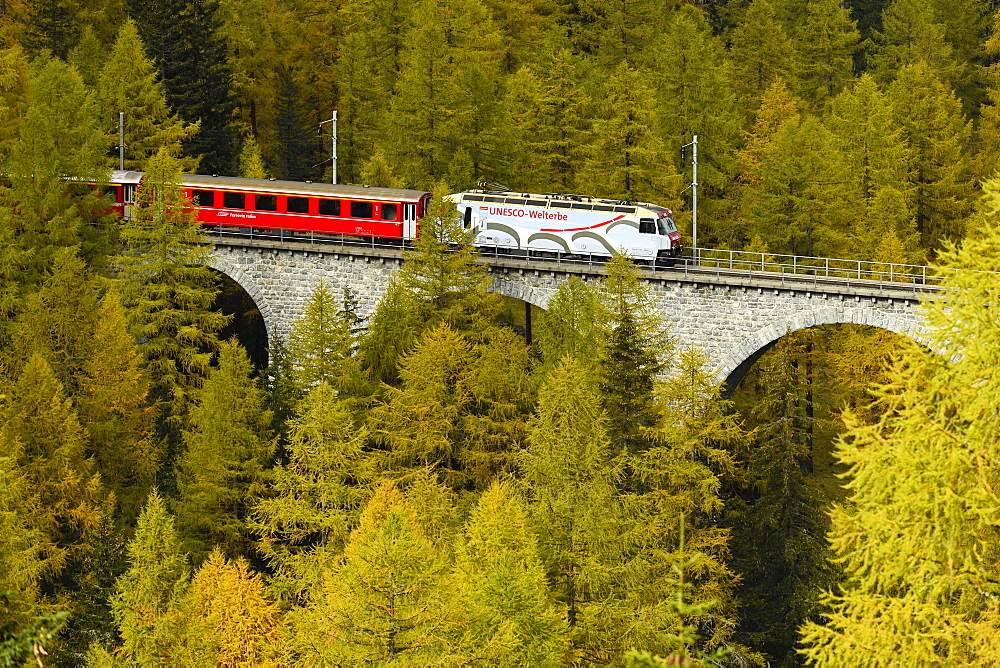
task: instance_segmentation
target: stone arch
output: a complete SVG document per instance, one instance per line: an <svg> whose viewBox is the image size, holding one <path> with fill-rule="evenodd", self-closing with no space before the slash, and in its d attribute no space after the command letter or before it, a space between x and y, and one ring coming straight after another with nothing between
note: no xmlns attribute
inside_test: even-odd
<svg viewBox="0 0 1000 668"><path fill-rule="evenodd" d="M749 335L722 360L716 376L717 382L723 382L727 394L736 387L753 364L782 337L789 333L816 326L832 324L850 324L876 327L908 337L920 344L926 345L926 328L917 314L905 315L863 307L849 307L845 306L820 309L797 314L793 317L773 321Z"/></svg>
<svg viewBox="0 0 1000 668"><path fill-rule="evenodd" d="M236 264L231 262L225 257L218 254L213 254L209 263L209 267L223 273L243 288L255 303L263 319L269 343L275 341L279 335L277 327L277 317L272 307L264 297L262 292L255 280Z"/></svg>
<svg viewBox="0 0 1000 668"><path fill-rule="evenodd" d="M543 309L547 309L547 304L552 295L551 290L536 288L521 282L516 282L496 277L489 291L505 296L518 299L525 302Z"/></svg>

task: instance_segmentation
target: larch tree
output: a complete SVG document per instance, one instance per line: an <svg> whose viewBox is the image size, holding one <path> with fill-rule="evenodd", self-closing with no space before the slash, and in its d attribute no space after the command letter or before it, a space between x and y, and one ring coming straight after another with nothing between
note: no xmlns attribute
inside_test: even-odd
<svg viewBox="0 0 1000 668"><path fill-rule="evenodd" d="M228 561L220 549L215 549L196 572L184 594L176 598L172 616L173 660L182 665L215 665L230 666L275 665L281 657L283 633L283 621L280 607L273 601L260 575L252 571L244 558Z"/></svg>
<svg viewBox="0 0 1000 668"><path fill-rule="evenodd" d="M316 589L311 609L293 620L293 629L298 635L299 654L306 662L356 663L364 661L386 662L393 661L420 664L446 659L451 623L446 610L450 598L446 583L447 563L425 532L410 501L392 483L384 483L367 505L337 567L328 571L321 586Z"/></svg>
<svg viewBox="0 0 1000 668"><path fill-rule="evenodd" d="M667 156L666 148L656 131L656 98L654 90L647 84L643 72L622 63L603 82L596 101L599 111L593 122L589 142L589 151L578 177L591 185L594 190L589 195L635 201L652 201L672 207L679 189L680 175L670 168L673 163Z"/></svg>
<svg viewBox="0 0 1000 668"><path fill-rule="evenodd" d="M655 394L657 377L664 371L673 346L649 293L649 288L627 255L617 254L606 265L606 273L601 288L608 320L608 334L598 370L601 404L608 417L607 433L612 449L636 455L650 446L650 440L646 431L656 425L661 417Z"/></svg>
<svg viewBox="0 0 1000 668"><path fill-rule="evenodd" d="M811 406L814 365L806 360L810 353L803 338L790 333L762 358L743 381L742 387L753 386L754 403L745 410L747 427L755 430L740 455L746 469L737 476L740 497L729 502L733 541L732 567L743 577L738 595L745 606L738 634L778 663L793 659L798 629L807 619L818 620L820 594L834 584L833 567L827 562L828 550L824 535L828 524L824 511L828 500L814 473L815 433L819 419Z"/></svg>
<svg viewBox="0 0 1000 668"><path fill-rule="evenodd" d="M741 21L731 33L730 57L733 64L733 78L739 106L748 113L759 106L765 92L778 77L795 87L800 66L795 44L788 36L770 0L752 0Z"/></svg>
<svg viewBox="0 0 1000 668"><path fill-rule="evenodd" d="M368 434L366 429L356 430L352 413L329 385L322 383L312 389L300 404L289 426L288 463L273 469L271 487L272 495L258 500L248 520L249 527L259 538L258 549L275 572L273 586L288 597L309 587L318 576L317 564L323 564L341 553L370 493L369 484L374 472L370 470L364 447Z"/></svg>
<svg viewBox="0 0 1000 668"><path fill-rule="evenodd" d="M185 449L178 463L177 477L179 497L175 505L178 527L195 562L199 563L215 546L233 557L251 555L252 536L244 523L256 501L266 494L269 477L268 468L274 447L269 429L271 416L263 409L263 393L251 378L252 368L247 354L236 341L227 341L220 344L218 368L212 369L197 397L197 402L190 412L190 429L183 434Z"/></svg>
<svg viewBox="0 0 1000 668"><path fill-rule="evenodd" d="M119 141L119 114L124 113L124 143L125 169L143 171L147 161L163 148L176 157L180 157L183 143L198 133L199 123L186 124L173 113L167 102L165 90L154 64L147 56L135 22L130 19L124 23L100 73L96 87L102 127L109 146L117 146ZM181 160L181 169L188 172L196 171L197 160L187 158Z"/></svg>
<svg viewBox="0 0 1000 668"><path fill-rule="evenodd" d="M910 147L912 158L909 180L915 207L916 223L923 247L933 252L941 250L946 239L957 240L964 234L963 221L969 210L973 187L968 179L970 167L969 148L971 125L962 113L961 103L950 87L943 83L930 66L922 61L903 68L889 89L889 97L904 138Z"/></svg>
<svg viewBox="0 0 1000 668"><path fill-rule="evenodd" d="M141 665L161 662L166 658L162 652L165 641L169 636L164 620L169 611L174 596L182 592L189 576L188 558L182 551L181 539L163 499L155 489L150 495L138 522L134 536L128 545L129 568L118 580L116 593L110 602L123 644L114 651L117 658Z"/></svg>
<svg viewBox="0 0 1000 668"><path fill-rule="evenodd" d="M924 302L922 309L929 325L928 350L912 344L894 363L876 395L882 415L876 424L866 424L846 413L847 432L839 444L837 458L849 468L850 503L833 507L830 540L837 559L843 566L846 579L837 592L826 595L823 622L806 624L802 629L803 655L815 665L926 663L929 658L948 664L990 664L1000 651L1000 610L997 603L997 514L1000 509L994 465L998 452L996 403L1000 392L996 370L1000 367L1000 333L996 295L1000 268L1000 228L997 224L998 200L993 190L988 215L979 236L943 254L945 295Z"/></svg>
<svg viewBox="0 0 1000 668"><path fill-rule="evenodd" d="M552 370L540 391L537 413L530 426L527 448L521 453L520 468L527 491L528 510L539 541L539 548L551 586L560 602L565 605L573 639L573 648L580 658L596 658L603 655L608 638L602 615L618 568L619 528L623 513L617 494L621 463L614 458L606 430L606 417L601 409L596 388L585 367L571 358L567 358Z"/></svg>
<svg viewBox="0 0 1000 668"><path fill-rule="evenodd" d="M458 643L459 654L464 662L486 661L503 665L555 666L564 664L568 650L568 631L563 608L552 600L533 528L525 507L511 482L494 482L480 497L468 521L457 548L455 572L458 600L465 609L467 623Z"/></svg>
<svg viewBox="0 0 1000 668"><path fill-rule="evenodd" d="M927 63L939 79L953 86L960 77L961 69L955 58L952 46L946 39L946 28L935 11L931 0L893 0L883 11L881 17L882 27L873 37L868 58L870 72L876 80L884 84L893 81L903 68L921 61Z"/></svg>
<svg viewBox="0 0 1000 668"><path fill-rule="evenodd" d="M18 470L38 493L37 514L31 517L31 525L43 533L53 547L48 557L51 566L47 573L50 580L59 577L67 567L76 567L76 561L87 548L90 533L100 522L100 503L105 491L87 450L87 435L70 400L65 395L63 387L44 358L34 354L24 366L3 410L0 426L0 440L8 444L19 444Z"/></svg>
<svg viewBox="0 0 1000 668"><path fill-rule="evenodd" d="M115 259L118 285L132 334L139 342L139 349L152 382L150 396L161 408L159 432L168 437L167 460L172 464L176 457L180 431L187 426L187 414L193 400L192 394L201 384L208 372L210 360L217 345L216 332L226 324L227 317L211 309L219 289L208 265L211 246L206 243L206 232L194 222L196 213L177 185L180 175L178 162L161 150L147 165L147 175L137 193L137 204L122 229L123 251Z"/></svg>
<svg viewBox="0 0 1000 668"><path fill-rule="evenodd" d="M800 58L799 83L802 98L814 109L822 109L828 101L841 92L853 78L854 55L859 46L859 33L847 7L839 0L810 0L803 9L803 25L795 34L796 47Z"/></svg>
<svg viewBox="0 0 1000 668"><path fill-rule="evenodd" d="M699 231L699 237L721 240L734 214L732 203L737 172L734 153L740 141L740 113L736 106L732 65L727 58L722 40L713 34L707 18L702 11L692 5L685 4L670 14L663 32L649 49L658 51L652 74L660 97L670 103L658 106L658 120L667 155L675 156L671 163L686 176L681 181L686 181L690 164L687 158L678 160L683 146L691 142L693 135L699 135L699 207L703 217ZM688 213L674 212L682 225L687 223Z"/></svg>
<svg viewBox="0 0 1000 668"><path fill-rule="evenodd" d="M572 357L579 363L592 369L597 369L604 354L610 318L606 305L602 299L600 289L576 276L570 276L565 282L561 283L550 300L537 326L536 343L541 359L537 372L543 375L555 367L566 356Z"/></svg>
<svg viewBox="0 0 1000 668"><path fill-rule="evenodd" d="M42 284L23 300L22 310L14 326L15 350L23 361L38 353L45 358L68 394L75 395L80 385L83 365L98 352L93 341L100 284L79 255L77 246L56 249L51 258L51 265Z"/></svg>
<svg viewBox="0 0 1000 668"><path fill-rule="evenodd" d="M118 294L114 289L107 291L97 310L93 342L94 351L84 363L76 403L81 421L89 433L93 451L105 485L114 492L121 509L121 516L129 521L136 517L149 492L162 458L162 444L153 437L154 410L148 403L150 379L144 370L138 348L128 331L125 312Z"/></svg>
<svg viewBox="0 0 1000 668"><path fill-rule="evenodd" d="M984 100L979 110L980 114L975 136L977 152L975 159L975 175L980 182L990 179L994 176L1000 163L1000 62L997 62L997 57L1000 53L1000 11L993 18L991 34L984 44L984 51L991 64L983 66L979 74L984 84Z"/></svg>
<svg viewBox="0 0 1000 668"><path fill-rule="evenodd" d="M289 338L288 352L291 356L294 379L302 392L324 381L341 392L350 389L355 371L355 362L352 358L357 346L357 335L353 314L345 310L343 302L339 302L324 282L320 282L313 291L302 314L293 326Z"/></svg>

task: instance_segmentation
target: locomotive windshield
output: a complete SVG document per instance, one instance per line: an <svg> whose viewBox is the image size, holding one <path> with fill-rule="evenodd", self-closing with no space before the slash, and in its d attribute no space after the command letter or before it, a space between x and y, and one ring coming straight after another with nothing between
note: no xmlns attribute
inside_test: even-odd
<svg viewBox="0 0 1000 668"><path fill-rule="evenodd" d="M660 235L666 235L672 232L676 232L677 230L674 220L669 216L665 216L658 219L659 231Z"/></svg>

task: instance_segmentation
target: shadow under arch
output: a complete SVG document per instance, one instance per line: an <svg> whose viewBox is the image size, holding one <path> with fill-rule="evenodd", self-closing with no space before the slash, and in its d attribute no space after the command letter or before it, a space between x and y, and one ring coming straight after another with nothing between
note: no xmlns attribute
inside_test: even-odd
<svg viewBox="0 0 1000 668"><path fill-rule="evenodd" d="M874 327L907 337L922 345L927 346L927 327L911 318L891 313L875 313L866 308L842 306L826 308L769 324L750 334L724 358L716 377L723 385L723 397L729 398L755 363L783 337L790 333L823 325L848 324Z"/></svg>
<svg viewBox="0 0 1000 668"><path fill-rule="evenodd" d="M231 323L219 333L221 340L235 335L246 350L255 368L262 371L268 364L268 347L277 335L273 313L256 282L238 267L220 258L213 256L208 266L220 277L220 292L213 307L233 317Z"/></svg>

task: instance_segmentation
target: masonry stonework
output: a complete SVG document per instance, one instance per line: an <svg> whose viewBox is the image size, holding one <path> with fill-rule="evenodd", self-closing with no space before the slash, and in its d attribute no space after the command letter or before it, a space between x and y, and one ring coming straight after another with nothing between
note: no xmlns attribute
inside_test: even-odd
<svg viewBox="0 0 1000 668"><path fill-rule="evenodd" d="M649 280L650 288L678 346L696 346L706 353L718 381L738 381L750 364L785 333L819 325L844 323L878 327L924 342L925 326L919 311L916 293L888 295L882 292L821 285L773 285L774 281L765 275L759 282L770 287L728 284L704 278L673 277L662 272ZM349 287L359 301L361 315L369 316L382 297L391 277L403 263L399 257L381 257L356 251L308 250L217 245L211 266L239 283L257 304L266 325L269 338L286 337L320 280L336 294ZM574 274L589 282L600 280L599 269L568 267L537 270L493 266L494 291L544 308L561 283Z"/></svg>

